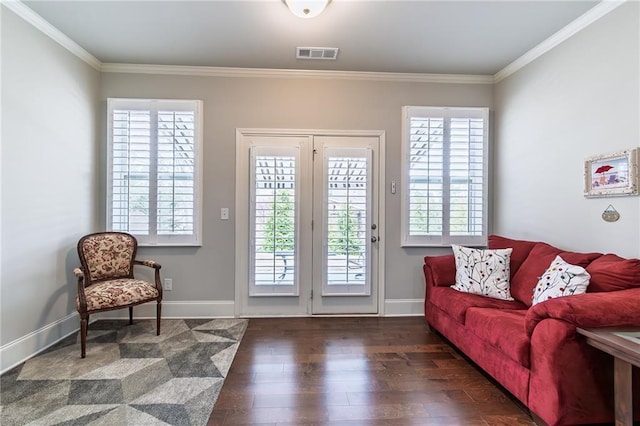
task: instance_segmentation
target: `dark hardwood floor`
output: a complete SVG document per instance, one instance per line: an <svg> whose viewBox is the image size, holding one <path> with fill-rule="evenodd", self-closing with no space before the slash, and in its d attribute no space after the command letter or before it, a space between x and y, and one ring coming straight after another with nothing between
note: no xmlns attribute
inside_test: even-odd
<svg viewBox="0 0 640 426"><path fill-rule="evenodd" d="M209 421L209 425L267 424L272 425L503 425L535 425L533 421L509 395L494 384L437 335L427 330L422 317L396 318L371 318L307 318L251 319Z"/></svg>

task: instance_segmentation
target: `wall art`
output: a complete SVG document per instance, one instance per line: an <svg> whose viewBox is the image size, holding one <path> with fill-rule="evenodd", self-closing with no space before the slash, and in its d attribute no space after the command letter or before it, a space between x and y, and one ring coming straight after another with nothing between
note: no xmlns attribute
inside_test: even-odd
<svg viewBox="0 0 640 426"><path fill-rule="evenodd" d="M634 148L626 150L608 154L590 157L586 159L584 168L585 186L584 193L585 197L608 197L613 196L638 195L638 148Z"/></svg>

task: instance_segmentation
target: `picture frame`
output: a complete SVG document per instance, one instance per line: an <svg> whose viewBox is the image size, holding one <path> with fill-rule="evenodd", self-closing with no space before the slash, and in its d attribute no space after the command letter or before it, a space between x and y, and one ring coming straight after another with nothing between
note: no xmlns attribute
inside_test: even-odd
<svg viewBox="0 0 640 426"><path fill-rule="evenodd" d="M590 157L585 160L584 169L585 187L584 194L587 198L638 195L638 147L612 153Z"/></svg>

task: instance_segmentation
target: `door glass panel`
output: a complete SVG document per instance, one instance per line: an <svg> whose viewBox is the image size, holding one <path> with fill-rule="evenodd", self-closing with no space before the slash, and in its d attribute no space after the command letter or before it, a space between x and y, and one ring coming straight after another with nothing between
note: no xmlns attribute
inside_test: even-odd
<svg viewBox="0 0 640 426"><path fill-rule="evenodd" d="M368 258L369 218L369 163L366 149L351 149L327 148L325 162L325 226L326 247L324 262L326 266L323 294L363 294L367 292L369 264Z"/></svg>
<svg viewBox="0 0 640 426"><path fill-rule="evenodd" d="M297 227L296 157L292 155L254 155L253 160L254 195L252 204L253 228L253 259L251 294L294 294L296 285Z"/></svg>

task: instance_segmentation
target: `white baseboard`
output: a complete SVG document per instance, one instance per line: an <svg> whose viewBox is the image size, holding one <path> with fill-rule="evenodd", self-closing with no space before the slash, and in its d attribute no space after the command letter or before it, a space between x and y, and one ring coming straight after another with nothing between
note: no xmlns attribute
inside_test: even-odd
<svg viewBox="0 0 640 426"><path fill-rule="evenodd" d="M0 375L46 349L57 342L75 332L79 329L79 320L77 312L73 312L65 317L0 347ZM233 318L235 314L235 304L233 300L227 301L163 301L162 306L162 318L168 319L181 318ZM384 316L423 316L424 299L387 299L384 304ZM155 302L134 307L134 318L155 318L156 307ZM129 318L127 309L120 309L91 316L91 322L101 318Z"/></svg>
<svg viewBox="0 0 640 426"><path fill-rule="evenodd" d="M384 317L399 316L424 316L424 299L387 299L384 303Z"/></svg>
<svg viewBox="0 0 640 426"><path fill-rule="evenodd" d="M75 332L79 329L79 318L77 312L73 312L65 317L0 347L0 374L9 370Z"/></svg>

